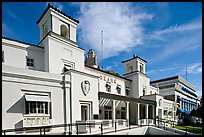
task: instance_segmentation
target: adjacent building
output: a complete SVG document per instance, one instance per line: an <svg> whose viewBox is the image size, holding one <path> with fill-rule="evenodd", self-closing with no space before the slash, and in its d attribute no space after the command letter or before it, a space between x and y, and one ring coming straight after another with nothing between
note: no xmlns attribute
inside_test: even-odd
<svg viewBox="0 0 204 137"><path fill-rule="evenodd" d="M189 115L192 110L197 108L199 104L199 101L196 92L196 88L186 80L179 76L174 76L172 77L165 78L163 79L155 80L150 82L152 86L157 86L159 89L161 97L162 96L166 99L173 101L175 105L173 114L176 120L180 118L184 118L184 117Z"/></svg>

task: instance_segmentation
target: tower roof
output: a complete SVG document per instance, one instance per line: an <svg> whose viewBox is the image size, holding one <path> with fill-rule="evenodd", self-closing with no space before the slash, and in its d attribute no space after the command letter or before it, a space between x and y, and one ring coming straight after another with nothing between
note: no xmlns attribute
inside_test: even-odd
<svg viewBox="0 0 204 137"><path fill-rule="evenodd" d="M132 60L136 58L138 58L147 63L147 61L143 59L138 56L135 56L134 54L133 58L123 61L122 62L122 63Z"/></svg>
<svg viewBox="0 0 204 137"><path fill-rule="evenodd" d="M48 4L48 5L44 12L42 14L39 19L36 23L36 24L40 24L39 23L48 10L50 8L51 8L59 13L60 13L72 20L77 23L79 23L79 20L77 20L66 14L60 10L56 8L49 3Z"/></svg>

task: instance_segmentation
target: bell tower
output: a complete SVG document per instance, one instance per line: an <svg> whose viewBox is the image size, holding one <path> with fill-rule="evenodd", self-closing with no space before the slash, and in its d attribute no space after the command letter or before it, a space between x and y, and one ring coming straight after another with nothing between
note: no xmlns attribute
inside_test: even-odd
<svg viewBox="0 0 204 137"><path fill-rule="evenodd" d="M146 61L138 56L134 55L133 54L133 58L123 61L121 62L124 63L124 77L132 80L132 83L130 89L130 96L135 98L139 98L139 97L144 95L148 93L147 92L149 85L149 79L150 78L146 77L146 73L145 69L147 61Z"/></svg>
<svg viewBox="0 0 204 137"><path fill-rule="evenodd" d="M136 72L138 72L146 75L146 71L145 70L147 61L146 61L138 56L134 55L133 54L133 58L130 59L122 62L123 64L124 62L124 75Z"/></svg>
<svg viewBox="0 0 204 137"><path fill-rule="evenodd" d="M76 42L76 32L77 26L79 23L79 21L67 15L58 9L54 7L48 3L48 5L46 9L43 13L39 19L36 23L38 26L40 30L40 40L42 40L50 31L61 36L62 37L68 40L70 40L74 42Z"/></svg>

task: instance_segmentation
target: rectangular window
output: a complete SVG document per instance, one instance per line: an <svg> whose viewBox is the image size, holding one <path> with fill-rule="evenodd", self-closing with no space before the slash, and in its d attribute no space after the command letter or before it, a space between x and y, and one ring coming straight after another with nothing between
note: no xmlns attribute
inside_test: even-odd
<svg viewBox="0 0 204 137"><path fill-rule="evenodd" d="M44 102L34 101L26 101L25 104L25 114L48 114L48 102Z"/></svg>
<svg viewBox="0 0 204 137"><path fill-rule="evenodd" d="M130 91L129 87L126 87L126 95L129 95L129 89Z"/></svg>
<svg viewBox="0 0 204 137"><path fill-rule="evenodd" d="M4 62L4 51L2 51L2 62Z"/></svg>
<svg viewBox="0 0 204 137"><path fill-rule="evenodd" d="M51 101L49 96L47 95L39 95L29 94L25 94L25 114L49 114L49 105Z"/></svg>
<svg viewBox="0 0 204 137"><path fill-rule="evenodd" d="M34 59L30 58L27 57L26 60L27 60L26 65L29 67L34 67Z"/></svg>
<svg viewBox="0 0 204 137"><path fill-rule="evenodd" d="M164 115L167 116L167 110L164 110Z"/></svg>
<svg viewBox="0 0 204 137"><path fill-rule="evenodd" d="M117 85L116 90L117 88L117 93L120 94L121 94L121 85Z"/></svg>
<svg viewBox="0 0 204 137"><path fill-rule="evenodd" d="M106 91L111 92L111 84L110 83L106 83Z"/></svg>

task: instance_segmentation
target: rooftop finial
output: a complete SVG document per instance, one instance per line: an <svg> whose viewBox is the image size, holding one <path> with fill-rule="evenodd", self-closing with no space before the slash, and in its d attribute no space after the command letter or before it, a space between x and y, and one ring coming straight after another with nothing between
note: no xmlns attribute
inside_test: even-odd
<svg viewBox="0 0 204 137"><path fill-rule="evenodd" d="M136 56L136 54L133 54L133 58L137 57Z"/></svg>

